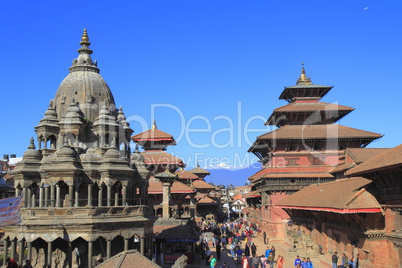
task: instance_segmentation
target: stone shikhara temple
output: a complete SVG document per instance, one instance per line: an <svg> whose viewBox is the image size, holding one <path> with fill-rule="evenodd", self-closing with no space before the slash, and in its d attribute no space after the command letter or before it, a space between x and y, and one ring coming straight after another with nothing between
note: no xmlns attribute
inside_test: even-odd
<svg viewBox="0 0 402 268"><path fill-rule="evenodd" d="M130 137L132 132L121 108L117 110L113 96L108 86L99 73L97 62L92 60L89 38L84 29L77 59L73 60L69 75L61 83L43 118L35 128L38 147L37 149L32 138L22 160L11 174L15 181L16 196L22 196L21 224L5 227L5 256L10 253L12 258L16 258L17 253L26 252L25 256L19 253L19 264L26 258L31 259L33 267L92 267L92 258L99 255L108 258L122 251L136 248L143 254L147 248L152 250L152 226L154 219L152 212L147 205L147 196L148 182L140 158L136 157L130 158Z"/></svg>

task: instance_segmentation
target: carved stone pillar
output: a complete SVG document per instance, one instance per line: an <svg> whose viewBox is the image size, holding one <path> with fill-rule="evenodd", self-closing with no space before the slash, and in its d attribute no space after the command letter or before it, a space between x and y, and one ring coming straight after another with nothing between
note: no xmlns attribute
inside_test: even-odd
<svg viewBox="0 0 402 268"><path fill-rule="evenodd" d="M15 190L15 197L19 197L21 195L20 188L16 187Z"/></svg>
<svg viewBox="0 0 402 268"><path fill-rule="evenodd" d="M44 188L41 186L39 189L39 207L43 207L43 202Z"/></svg>
<svg viewBox="0 0 402 268"><path fill-rule="evenodd" d="M27 253L27 259L32 260L32 242L27 242L27 250L28 248Z"/></svg>
<svg viewBox="0 0 402 268"><path fill-rule="evenodd" d="M73 185L69 185L69 207L73 207L74 205L74 187Z"/></svg>
<svg viewBox="0 0 402 268"><path fill-rule="evenodd" d="M25 185L22 190L22 202L23 200L22 204L23 203L22 207L25 208L26 208L28 204L27 203L27 188Z"/></svg>
<svg viewBox="0 0 402 268"><path fill-rule="evenodd" d="M55 187L54 185L50 185L50 207L55 207Z"/></svg>
<svg viewBox="0 0 402 268"><path fill-rule="evenodd" d="M124 251L128 251L129 249L129 238L124 238Z"/></svg>
<svg viewBox="0 0 402 268"><path fill-rule="evenodd" d="M36 208L34 207L38 207L37 206L36 200L37 196L36 190L35 190L32 195L31 200L31 207Z"/></svg>
<svg viewBox="0 0 402 268"><path fill-rule="evenodd" d="M47 267L51 268L52 260L52 242L48 242L47 245L48 246L47 249L47 259L45 267Z"/></svg>
<svg viewBox="0 0 402 268"><path fill-rule="evenodd" d="M31 189L27 187L26 189L27 193L26 191L27 197L26 196L27 203L27 207L30 207L28 208L32 207L32 193Z"/></svg>
<svg viewBox="0 0 402 268"><path fill-rule="evenodd" d="M14 259L16 258L16 239L13 239L11 242L11 258Z"/></svg>
<svg viewBox="0 0 402 268"><path fill-rule="evenodd" d="M112 199L111 201L111 192L112 188L109 184L107 187L107 205L108 207L112 206L111 203Z"/></svg>
<svg viewBox="0 0 402 268"><path fill-rule="evenodd" d="M114 205L116 208L119 204L119 194L117 190L115 193L114 204Z"/></svg>
<svg viewBox="0 0 402 268"><path fill-rule="evenodd" d="M24 259L25 245L24 240L20 240L19 243L19 263L22 264Z"/></svg>
<svg viewBox="0 0 402 268"><path fill-rule="evenodd" d="M92 184L88 184L88 207L92 207L92 186L93 186Z"/></svg>
<svg viewBox="0 0 402 268"><path fill-rule="evenodd" d="M73 248L71 240L70 242L68 242L67 254L66 258L67 260L67 264L68 268L72 268L73 258Z"/></svg>
<svg viewBox="0 0 402 268"><path fill-rule="evenodd" d="M56 189L56 207L61 207L60 192L60 187L57 183L57 185L55 185Z"/></svg>
<svg viewBox="0 0 402 268"><path fill-rule="evenodd" d="M7 259L8 255L7 257L8 253L8 245L9 239L7 238L8 239L4 239L4 248L3 246L4 252L2 253L4 253L3 257L3 261Z"/></svg>
<svg viewBox="0 0 402 268"><path fill-rule="evenodd" d="M44 203L44 207L48 207L49 205L49 185L43 187L45 187L45 194Z"/></svg>
<svg viewBox="0 0 402 268"><path fill-rule="evenodd" d="M76 185L75 190L75 196L74 200L75 199L74 203L74 207L79 207L79 189L78 185Z"/></svg>
<svg viewBox="0 0 402 268"><path fill-rule="evenodd" d="M123 185L123 191L122 202L122 206L126 206L128 205L127 202L127 186L125 185Z"/></svg>
<svg viewBox="0 0 402 268"><path fill-rule="evenodd" d="M88 268L92 268L94 266L92 266L93 250L93 243L92 241L88 241Z"/></svg>
<svg viewBox="0 0 402 268"><path fill-rule="evenodd" d="M111 240L107 240L107 247L106 249L107 253L106 251L107 255L107 259L110 259L111 257L111 242L112 242Z"/></svg>
<svg viewBox="0 0 402 268"><path fill-rule="evenodd" d="M98 205L99 207L103 206L103 189L102 185L99 186L98 197Z"/></svg>

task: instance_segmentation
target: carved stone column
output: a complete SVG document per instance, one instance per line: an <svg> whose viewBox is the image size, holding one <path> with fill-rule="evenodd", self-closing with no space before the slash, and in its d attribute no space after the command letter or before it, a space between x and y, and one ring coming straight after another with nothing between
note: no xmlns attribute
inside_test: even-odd
<svg viewBox="0 0 402 268"><path fill-rule="evenodd" d="M107 255L107 259L110 259L111 257L111 242L112 242L111 240L107 240L107 247L106 249L107 253L106 251Z"/></svg>
<svg viewBox="0 0 402 268"><path fill-rule="evenodd" d="M74 187L73 185L69 185L69 207L73 207L74 205Z"/></svg>
<svg viewBox="0 0 402 268"><path fill-rule="evenodd" d="M41 186L39 189L39 207L43 207L43 202L44 188Z"/></svg>
<svg viewBox="0 0 402 268"><path fill-rule="evenodd" d="M79 189L78 185L76 185L75 190L75 195L74 199L75 199L74 203L74 207L79 207Z"/></svg>
<svg viewBox="0 0 402 268"><path fill-rule="evenodd" d="M16 258L16 239L12 239L14 240L11 240L11 258L14 259Z"/></svg>
<svg viewBox="0 0 402 268"><path fill-rule="evenodd" d="M92 241L88 241L88 268L92 268L94 266L92 266L93 250L93 243Z"/></svg>
<svg viewBox="0 0 402 268"><path fill-rule="evenodd" d="M93 186L92 184L88 184L88 207L92 207L92 186Z"/></svg>
<svg viewBox="0 0 402 268"><path fill-rule="evenodd" d="M127 186L125 185L123 185L123 191L122 202L122 206L126 206L128 205L127 202Z"/></svg>
<svg viewBox="0 0 402 268"><path fill-rule="evenodd" d="M115 193L114 204L114 205L116 208L119 204L119 194L117 190Z"/></svg>
<svg viewBox="0 0 402 268"><path fill-rule="evenodd" d="M27 242L27 250L28 248L27 253L27 259L32 260L32 242Z"/></svg>
<svg viewBox="0 0 402 268"><path fill-rule="evenodd" d="M57 184L55 185L56 189L56 207L61 207L60 196L60 186Z"/></svg>
<svg viewBox="0 0 402 268"><path fill-rule="evenodd" d="M19 197L21 195L20 188L16 187L15 190L15 197Z"/></svg>
<svg viewBox="0 0 402 268"><path fill-rule="evenodd" d="M55 187L54 185L50 185L50 205L51 207L55 207Z"/></svg>
<svg viewBox="0 0 402 268"><path fill-rule="evenodd" d="M129 249L129 238L124 238L124 251L128 251Z"/></svg>
<svg viewBox="0 0 402 268"><path fill-rule="evenodd" d="M27 203L27 207L30 207L28 208L32 207L32 193L31 189L27 187L26 189L27 193L26 191L27 197L26 196Z"/></svg>
<svg viewBox="0 0 402 268"><path fill-rule="evenodd" d="M24 259L25 245L24 241L23 239L19 241L19 263L22 264Z"/></svg>
<svg viewBox="0 0 402 268"><path fill-rule="evenodd" d="M9 239L7 238L8 239L4 239L4 248L3 246L4 250L3 261L7 259L8 255L7 257L8 253L8 247Z"/></svg>
<svg viewBox="0 0 402 268"><path fill-rule="evenodd" d="M43 187L45 187L45 194L44 203L44 207L48 207L49 205L49 185Z"/></svg>
<svg viewBox="0 0 402 268"><path fill-rule="evenodd" d="M27 188L25 185L22 190L22 202L23 200L22 204L23 202L22 207L25 208L26 208L28 204L27 203Z"/></svg>
<svg viewBox="0 0 402 268"><path fill-rule="evenodd" d="M112 201L111 199L111 195L112 187L109 185L107 185L107 205L108 207L112 206L111 201Z"/></svg>
<svg viewBox="0 0 402 268"><path fill-rule="evenodd" d="M45 267L47 267L51 268L52 260L52 242L48 242L47 245L48 246L47 249L47 256L46 256L47 258Z"/></svg>
<svg viewBox="0 0 402 268"><path fill-rule="evenodd" d="M99 207L103 206L103 189L102 185L99 186L98 197L98 205Z"/></svg>

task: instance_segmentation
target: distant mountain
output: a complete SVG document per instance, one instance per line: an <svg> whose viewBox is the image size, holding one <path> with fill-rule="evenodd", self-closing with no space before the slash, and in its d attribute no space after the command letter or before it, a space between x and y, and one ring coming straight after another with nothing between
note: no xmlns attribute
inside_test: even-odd
<svg viewBox="0 0 402 268"><path fill-rule="evenodd" d="M211 174L204 179L209 183L212 183L216 185L224 185L226 186L232 184L235 186L244 186L250 176L254 174L262 168L257 165L253 165L245 168L232 170L230 169L207 169Z"/></svg>

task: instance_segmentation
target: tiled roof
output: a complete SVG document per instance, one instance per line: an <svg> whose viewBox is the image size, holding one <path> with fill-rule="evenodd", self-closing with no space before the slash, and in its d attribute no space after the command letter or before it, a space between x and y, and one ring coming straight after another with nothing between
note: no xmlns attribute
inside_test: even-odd
<svg viewBox="0 0 402 268"><path fill-rule="evenodd" d="M202 180L194 180L192 186L197 189L215 189L215 186L212 185Z"/></svg>
<svg viewBox="0 0 402 268"><path fill-rule="evenodd" d="M344 163L346 162L342 163L336 166L330 170L330 173L333 174L346 171L347 170L355 166L355 164L353 163Z"/></svg>
<svg viewBox="0 0 402 268"><path fill-rule="evenodd" d="M335 124L325 124L323 125L286 125L280 128L268 133L262 135L257 138L259 140L267 140L290 139L312 139L345 138L358 138L377 139L383 136L380 134L357 129L352 128Z"/></svg>
<svg viewBox="0 0 402 268"><path fill-rule="evenodd" d="M278 108L273 111L276 112L289 112L316 111L353 111L354 109L355 108L330 103L320 102L311 102L313 103L305 102L294 102Z"/></svg>
<svg viewBox="0 0 402 268"><path fill-rule="evenodd" d="M263 178L322 178L330 178L334 177L328 171L333 168L330 166L295 166L291 167L266 167L250 177L249 180L255 182Z"/></svg>
<svg viewBox="0 0 402 268"><path fill-rule="evenodd" d="M192 180L199 179L197 178L199 177L194 174L186 170L182 169L179 170L174 173L174 174L178 176L179 179L194 179Z"/></svg>
<svg viewBox="0 0 402 268"><path fill-rule="evenodd" d="M173 136L158 129L150 129L146 131L133 136L132 135L132 140L135 142L139 141L152 140L174 140Z"/></svg>
<svg viewBox="0 0 402 268"><path fill-rule="evenodd" d="M190 170L188 171L194 174L206 175L210 175L210 172L206 170L201 168L202 167L197 166L197 167Z"/></svg>
<svg viewBox="0 0 402 268"><path fill-rule="evenodd" d="M200 238L199 237L195 230L194 226L190 225L191 224L188 224L184 225L154 225L153 227L153 231L156 236L157 239L175 240L180 241L196 241ZM134 266L137 267L142 267L140 266Z"/></svg>
<svg viewBox="0 0 402 268"><path fill-rule="evenodd" d="M358 164L360 164L389 150L391 149L389 148L347 148L346 153Z"/></svg>
<svg viewBox="0 0 402 268"><path fill-rule="evenodd" d="M203 198L198 201L197 204L212 204L217 203L216 201L212 199L207 196Z"/></svg>
<svg viewBox="0 0 402 268"><path fill-rule="evenodd" d="M369 186L371 180L359 177L354 177L316 185L317 184L311 185L287 197L276 204L277 207L294 209L307 210L322 211L340 213L369 213L382 212L381 207L376 198L365 189Z"/></svg>
<svg viewBox="0 0 402 268"><path fill-rule="evenodd" d="M171 187L171 193L193 193L194 191L193 189L186 185L178 181L174 181ZM156 179L153 179L153 178L149 180L148 194L162 194L163 192L163 187L161 182Z"/></svg>
<svg viewBox="0 0 402 268"><path fill-rule="evenodd" d="M346 175L351 176L359 176L376 171L384 170L389 169L400 167L402 166L402 144L397 146L382 153L375 157L370 159L365 162L346 172Z"/></svg>
<svg viewBox="0 0 402 268"><path fill-rule="evenodd" d="M260 197L261 197L261 194L256 190L257 191L252 191L248 193L244 194L244 195L243 197L247 199L249 198Z"/></svg>
<svg viewBox="0 0 402 268"><path fill-rule="evenodd" d="M128 251L124 251L120 253L117 254L99 265L96 267L105 268L129 268L136 267L158 268L162 267L160 266L155 263L151 261L136 250L130 250Z"/></svg>
<svg viewBox="0 0 402 268"><path fill-rule="evenodd" d="M145 164L176 164L180 166L184 165L182 160L161 150L147 150L140 153L143 155Z"/></svg>

